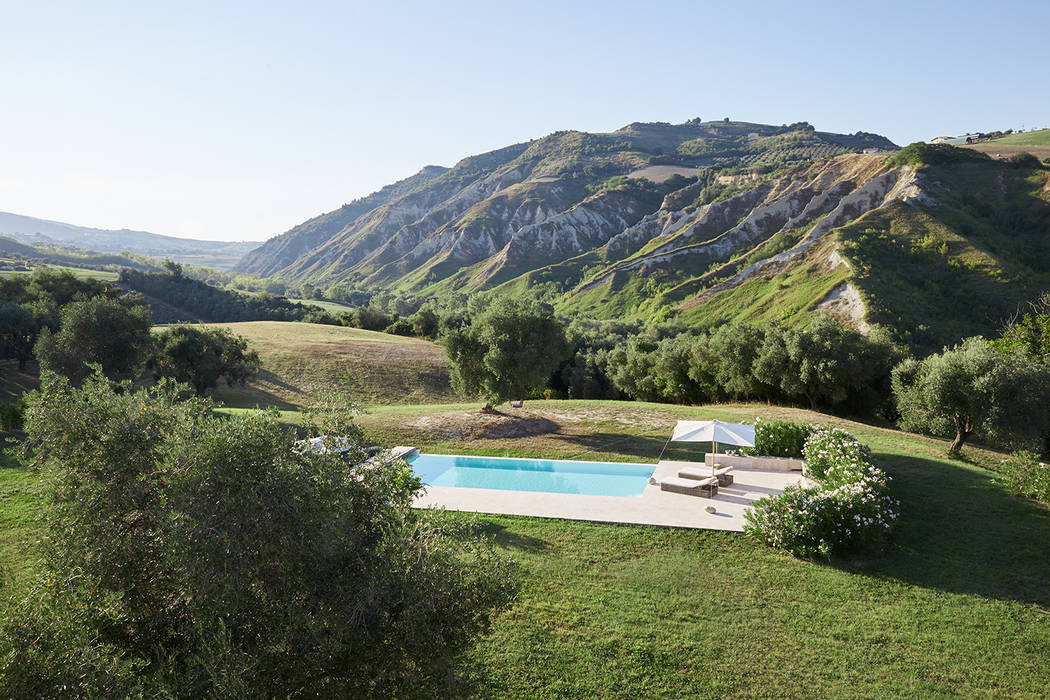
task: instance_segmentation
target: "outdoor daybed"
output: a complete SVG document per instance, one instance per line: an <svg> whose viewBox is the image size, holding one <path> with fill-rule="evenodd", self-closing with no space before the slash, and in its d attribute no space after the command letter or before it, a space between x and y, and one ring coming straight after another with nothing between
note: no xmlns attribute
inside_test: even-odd
<svg viewBox="0 0 1050 700"><path fill-rule="evenodd" d="M701 480L713 477L717 479L718 485L723 487L731 485L734 480L733 471L732 467L723 467L714 469L699 467L684 467L677 472L678 477L694 480Z"/></svg>
<svg viewBox="0 0 1050 700"><path fill-rule="evenodd" d="M701 496L710 498L717 494L718 490L718 481L715 477L710 477L703 479L695 479L670 476L660 480L659 484L662 491L667 491L689 495Z"/></svg>

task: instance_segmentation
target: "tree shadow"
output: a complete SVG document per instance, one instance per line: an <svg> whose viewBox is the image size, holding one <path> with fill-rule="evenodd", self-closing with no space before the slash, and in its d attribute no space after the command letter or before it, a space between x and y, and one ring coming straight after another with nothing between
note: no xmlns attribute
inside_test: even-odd
<svg viewBox="0 0 1050 700"><path fill-rule="evenodd" d="M478 520L473 527L481 534L492 539L495 544L501 547L532 552L540 552L549 548L548 543L544 540L508 530L506 526L487 520Z"/></svg>
<svg viewBox="0 0 1050 700"><path fill-rule="evenodd" d="M640 436L609 432L599 432L582 435L570 434L554 434L554 439L577 445L581 448L581 452L574 456L583 456L590 452L607 452L611 451L638 459L655 461L659 458L664 460L697 462L702 464L706 453L710 448L710 443L680 443L668 442L668 434L658 435Z"/></svg>
<svg viewBox="0 0 1050 700"><path fill-rule="evenodd" d="M991 473L916 457L876 454L874 459L893 477L892 494L901 500L901 515L895 528L892 548L885 557L865 566L844 562L840 568L945 591L1035 604L1050 609L1050 510L1032 501L1013 496L1003 489Z"/></svg>

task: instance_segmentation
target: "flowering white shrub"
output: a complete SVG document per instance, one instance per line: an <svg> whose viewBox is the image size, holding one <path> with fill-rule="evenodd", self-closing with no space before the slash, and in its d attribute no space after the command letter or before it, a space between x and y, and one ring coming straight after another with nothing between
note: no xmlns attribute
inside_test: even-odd
<svg viewBox="0 0 1050 700"><path fill-rule="evenodd" d="M745 532L775 547L785 549L800 557L827 556L875 543L885 537L897 515L897 503L888 494L888 477L872 463L870 449L840 428L820 428L813 431L805 445L806 473L818 486L792 486L779 495L758 500L745 516Z"/></svg>

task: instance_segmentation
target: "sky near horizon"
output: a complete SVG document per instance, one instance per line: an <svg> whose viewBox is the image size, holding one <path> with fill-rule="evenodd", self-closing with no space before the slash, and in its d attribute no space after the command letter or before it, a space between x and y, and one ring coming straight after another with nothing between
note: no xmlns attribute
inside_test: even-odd
<svg viewBox="0 0 1050 700"><path fill-rule="evenodd" d="M302 2L281 6L244 2L0 2L0 211L101 228L129 228L176 236L220 240L263 240L432 164L451 166L461 158L564 129L607 132L634 121L682 122L695 117L779 124L805 120L824 132L879 132L901 145L948 133L1050 127L1050 2L968 3L950 2L614 2Z"/></svg>

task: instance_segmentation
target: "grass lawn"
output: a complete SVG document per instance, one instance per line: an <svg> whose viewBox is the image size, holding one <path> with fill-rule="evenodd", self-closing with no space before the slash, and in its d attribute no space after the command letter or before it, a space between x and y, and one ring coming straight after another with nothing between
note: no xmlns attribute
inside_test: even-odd
<svg viewBox="0 0 1050 700"><path fill-rule="evenodd" d="M378 406L359 417L365 433L386 443L411 444L433 452L535 455L654 462L676 418L772 419L777 417L842 425L872 446L876 462L893 477L892 491L902 502L902 517L887 553L831 563L801 561L733 533L449 513L440 517L475 520L507 555L520 564L521 592L469 655L479 695L497 697L1043 697L1050 680L1050 509L1010 495L993 470L1002 455L967 446L967 461L945 458L946 442L794 409L748 404L691 407L596 401L526 401L524 408L489 423L474 420L480 404ZM28 569L22 547L32 537L34 497L30 480L21 469L0 470L0 556L23 575ZM689 458L704 446L674 446L666 456Z"/></svg>

